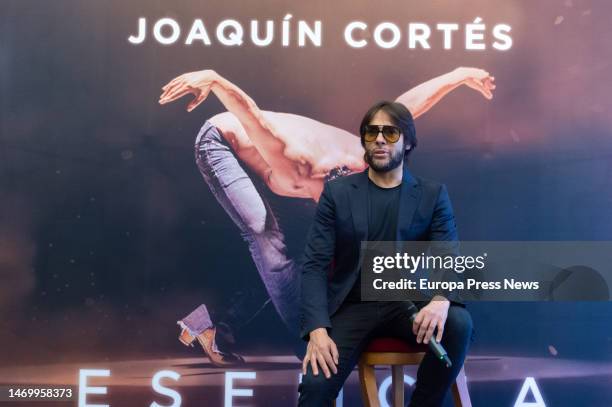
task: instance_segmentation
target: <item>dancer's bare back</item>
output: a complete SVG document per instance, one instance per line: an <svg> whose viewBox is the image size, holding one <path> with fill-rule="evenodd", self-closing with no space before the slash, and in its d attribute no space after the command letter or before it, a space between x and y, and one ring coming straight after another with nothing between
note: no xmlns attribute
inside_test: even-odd
<svg viewBox="0 0 612 407"><path fill-rule="evenodd" d="M273 167L264 159L236 116L229 112L224 112L212 117L208 120L219 129L239 158L265 181L267 185L274 193L284 196L308 198L319 197L325 176L335 167L345 165L353 172L363 171L367 166L363 160L363 149L357 136L341 129L296 114L262 111L263 116L273 126L280 139L285 145L283 156L294 162L298 176L283 177L280 171L273 171Z"/></svg>

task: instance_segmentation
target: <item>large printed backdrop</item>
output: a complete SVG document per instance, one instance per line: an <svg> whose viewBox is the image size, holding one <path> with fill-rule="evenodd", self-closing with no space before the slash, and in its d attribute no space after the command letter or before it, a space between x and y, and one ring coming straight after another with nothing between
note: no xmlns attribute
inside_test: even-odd
<svg viewBox="0 0 612 407"><path fill-rule="evenodd" d="M493 75L497 86L491 101L464 85L416 120L419 145L411 163L413 172L448 184L462 240L607 240L612 229L612 156L609 22L612 6L605 2L575 0L535 2L513 0L502 2L475 1L293 2L98 2L2 2L0 17L0 319L1 369L19 365L46 365L173 357L205 357L178 344L176 320L203 302L216 314L240 298L266 299L266 292L240 232L216 199L195 166L193 144L203 121L225 110L213 94L193 112L185 112L186 98L162 107L157 102L162 86L180 73L211 68L242 88L264 110L300 114L354 133L364 111L377 99L392 99L419 84L463 65L485 69ZM549 405L606 405L611 401L610 381L612 308L606 303L471 304L477 334L470 355L510 357L503 365L521 372L517 377L474 381L471 388L474 405L512 405L526 376L539 377L532 360L554 363L538 384ZM322 20L323 46L282 47L278 36L270 46L225 47L213 38L215 25L228 17L241 22L273 20L279 28L286 14L308 22ZM461 33L450 50L444 50L439 35L430 50L408 49L405 28L409 22L470 24L479 16L488 27L502 22L511 26L511 50L466 51ZM236 350L247 355L293 354L293 341L270 303L240 331ZM289 257L299 257L316 203L304 199L280 197L258 183L274 210L285 235ZM402 28L402 42L390 51L373 45L353 50L343 39L344 26L355 19L374 25L388 20ZM164 16L178 21L183 32L177 44L163 46L149 37L141 46L128 42L142 16L151 25ZM213 45L183 45L184 37L196 17L204 20ZM555 367L558 361L596 364L583 371Z"/></svg>

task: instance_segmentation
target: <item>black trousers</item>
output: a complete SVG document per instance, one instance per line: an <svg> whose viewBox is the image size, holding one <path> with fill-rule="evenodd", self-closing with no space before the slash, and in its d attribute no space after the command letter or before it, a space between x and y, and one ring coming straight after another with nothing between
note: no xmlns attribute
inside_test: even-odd
<svg viewBox="0 0 612 407"><path fill-rule="evenodd" d="M372 338L379 336L396 337L415 344L416 338L412 331L412 324L410 320L409 303L401 302L345 302L331 318L332 327L328 333L338 348L339 356L338 373L327 379L320 368L317 376L313 375L310 364L298 388L299 394L298 407L315 407L331 406L347 378L357 363L359 357ZM416 385L409 406L416 407L441 406L451 386L462 367L473 333L472 319L468 311L461 305L451 303L441 342L453 364L451 368L447 368L428 350L418 369ZM427 302L414 302L420 310Z"/></svg>

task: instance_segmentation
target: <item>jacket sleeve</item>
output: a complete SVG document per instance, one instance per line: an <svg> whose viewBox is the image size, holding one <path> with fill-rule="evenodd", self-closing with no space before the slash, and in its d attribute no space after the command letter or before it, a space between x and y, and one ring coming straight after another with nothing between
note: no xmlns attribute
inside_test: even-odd
<svg viewBox="0 0 612 407"><path fill-rule="evenodd" d="M445 256L460 256L458 236L454 214L446 186L443 183L440 187L438 196L433 213L429 234L429 239L431 243L431 254ZM457 281L463 279L463 275L450 270L437 271L442 274L437 278L446 281ZM463 303L456 291L444 291L439 293L450 300L461 304Z"/></svg>
<svg viewBox="0 0 612 407"><path fill-rule="evenodd" d="M442 184L439 189L438 197L434 208L430 230L429 241L457 241L458 237L453 210L446 186Z"/></svg>
<svg viewBox="0 0 612 407"><path fill-rule="evenodd" d="M336 236L335 228L336 218L336 207L330 191L329 183L326 182L319 200L314 219L308 234L302 264L302 275L300 329L300 335L305 341L309 341L309 333L313 330L321 327L332 328L328 312L327 283L327 276L334 253Z"/></svg>

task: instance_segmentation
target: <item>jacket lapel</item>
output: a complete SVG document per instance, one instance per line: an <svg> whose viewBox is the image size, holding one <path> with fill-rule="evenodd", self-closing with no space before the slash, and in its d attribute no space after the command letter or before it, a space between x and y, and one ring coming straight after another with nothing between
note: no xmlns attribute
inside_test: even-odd
<svg viewBox="0 0 612 407"><path fill-rule="evenodd" d="M354 189L349 197L354 228L356 236L356 240L364 241L367 240L368 232L368 203L369 199L368 186L368 167L357 177L354 177L352 185Z"/></svg>
<svg viewBox="0 0 612 407"><path fill-rule="evenodd" d="M414 214L418 206L422 191L420 185L410 172L404 163L403 172L402 185L400 191L400 198L396 239L396 251L401 251L401 245L399 242L409 239L410 234L409 232L411 227Z"/></svg>

